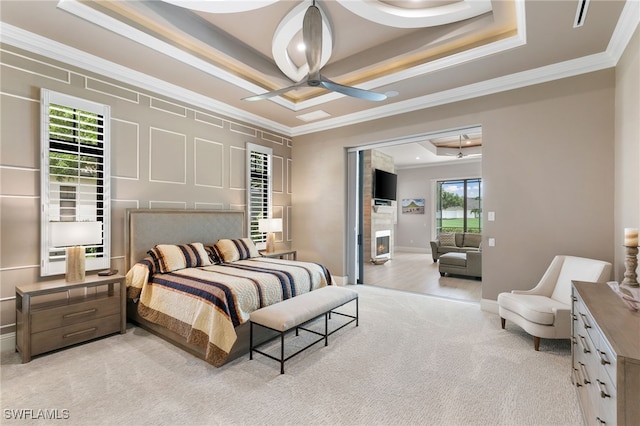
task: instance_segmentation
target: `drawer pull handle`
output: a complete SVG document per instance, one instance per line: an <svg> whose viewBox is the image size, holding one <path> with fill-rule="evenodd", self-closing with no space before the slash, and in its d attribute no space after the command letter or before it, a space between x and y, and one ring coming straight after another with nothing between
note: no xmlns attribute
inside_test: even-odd
<svg viewBox="0 0 640 426"><path fill-rule="evenodd" d="M579 335L579 338L582 344L584 353L591 353L590 348L589 348L585 338L581 335Z"/></svg>
<svg viewBox="0 0 640 426"><path fill-rule="evenodd" d="M601 365L607 365L612 363L606 358L606 353L602 351L598 351L598 357L599 355Z"/></svg>
<svg viewBox="0 0 640 426"><path fill-rule="evenodd" d="M598 378L596 381L597 381L598 386L600 389L600 397L604 399L605 398L609 398L612 396L606 392L606 390L605 383L601 382Z"/></svg>
<svg viewBox="0 0 640 426"><path fill-rule="evenodd" d="M89 314L97 312L97 309L95 308L91 309L90 309L83 311L67 314L63 316L64 319L71 318L75 317Z"/></svg>
<svg viewBox="0 0 640 426"><path fill-rule="evenodd" d="M586 329L592 328L587 319L586 315L582 313L580 313L581 318L582 316L583 323Z"/></svg>
<svg viewBox="0 0 640 426"><path fill-rule="evenodd" d="M72 337L79 335L93 332L97 330L96 326L91 328L75 332L70 333L63 335L63 338L67 338Z"/></svg>
<svg viewBox="0 0 640 426"><path fill-rule="evenodd" d="M580 362L579 361L580 368L581 374L582 372L583 380L584 384L589 384L591 383L588 377L586 369L584 364Z"/></svg>
<svg viewBox="0 0 640 426"><path fill-rule="evenodd" d="M574 383L576 387L581 387L584 385L581 383L582 381L581 379L580 381L578 369L575 369L574 367L573 372L572 383Z"/></svg>
<svg viewBox="0 0 640 426"><path fill-rule="evenodd" d="M606 425L606 422L598 417L597 416L596 420L599 425Z"/></svg>

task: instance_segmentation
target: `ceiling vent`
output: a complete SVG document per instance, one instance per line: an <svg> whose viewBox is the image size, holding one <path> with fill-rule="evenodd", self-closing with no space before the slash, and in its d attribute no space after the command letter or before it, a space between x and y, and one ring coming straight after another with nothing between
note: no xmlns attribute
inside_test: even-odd
<svg viewBox="0 0 640 426"><path fill-rule="evenodd" d="M591 0L578 0L578 5L576 13L575 21L574 22L574 28L580 27L584 24L586 17L587 11L590 1Z"/></svg>

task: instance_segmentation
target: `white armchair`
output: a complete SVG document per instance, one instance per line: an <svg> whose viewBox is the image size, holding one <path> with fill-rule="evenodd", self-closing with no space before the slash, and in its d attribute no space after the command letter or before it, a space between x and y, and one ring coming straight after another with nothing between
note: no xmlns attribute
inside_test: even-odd
<svg viewBox="0 0 640 426"><path fill-rule="evenodd" d="M540 338L557 339L570 338L571 332L571 284L572 280L592 282L603 282L609 280L611 272L611 264L603 261L577 257L560 255L555 257L540 281L533 289L525 291L514 290L509 293L500 293L497 300L503 330L507 319L516 324L534 337L534 350L539 351Z"/></svg>

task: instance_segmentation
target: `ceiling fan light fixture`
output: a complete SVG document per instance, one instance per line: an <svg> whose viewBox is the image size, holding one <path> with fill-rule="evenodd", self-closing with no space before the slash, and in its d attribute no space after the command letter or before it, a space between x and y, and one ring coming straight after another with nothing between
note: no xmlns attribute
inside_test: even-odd
<svg viewBox="0 0 640 426"><path fill-rule="evenodd" d="M304 67L300 67L299 71L305 69L307 73L306 77L296 78L291 78L298 83L291 86L265 93L243 98L243 100L250 101L257 101L281 95L291 90L306 86L311 87L316 87L321 86L325 89L360 99L374 101L382 101L387 99L387 95L337 83L330 80L321 74L321 68L329 57L323 56L323 33L328 30L328 24L324 19L320 9L316 6L314 1L312 5L307 8L302 19L302 29L303 41L305 48L306 63ZM296 16L299 13L296 8ZM274 50L274 58L276 53Z"/></svg>

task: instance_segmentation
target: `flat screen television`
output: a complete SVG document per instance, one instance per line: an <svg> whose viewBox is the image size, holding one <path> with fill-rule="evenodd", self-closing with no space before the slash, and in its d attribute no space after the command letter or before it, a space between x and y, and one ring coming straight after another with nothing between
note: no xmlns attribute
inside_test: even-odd
<svg viewBox="0 0 640 426"><path fill-rule="evenodd" d="M397 176L396 174L377 169L374 169L373 180L373 199L389 200L396 201L397 181Z"/></svg>

